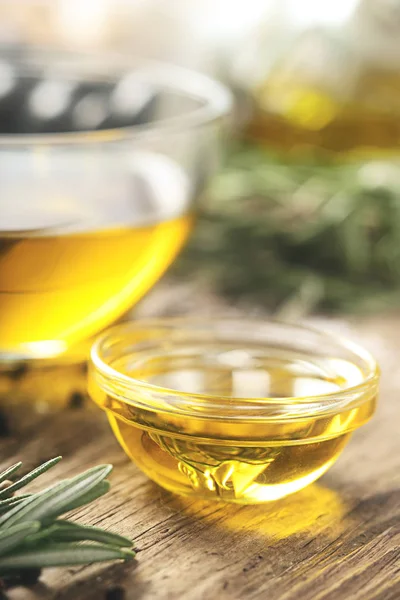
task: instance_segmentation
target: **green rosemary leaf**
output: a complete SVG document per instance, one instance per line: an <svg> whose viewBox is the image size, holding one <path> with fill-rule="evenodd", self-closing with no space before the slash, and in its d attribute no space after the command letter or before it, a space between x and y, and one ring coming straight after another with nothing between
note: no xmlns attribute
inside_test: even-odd
<svg viewBox="0 0 400 600"><path fill-rule="evenodd" d="M132 548L132 541L120 535L102 530L102 529L90 526L84 526L66 521L58 521L48 527L30 536L26 543L30 544L45 540L50 540L54 542L65 542L92 541L112 546L124 548Z"/></svg>
<svg viewBox="0 0 400 600"><path fill-rule="evenodd" d="M25 495L20 495L2 500L0 502L0 509L10 507L32 496L32 494L23 494Z"/></svg>
<svg viewBox="0 0 400 600"><path fill-rule="evenodd" d="M23 502L24 502L25 498L21 498L17 497L16 498L12 498L2 501L1 500L0 509L0 515L2 515L10 511L21 504Z"/></svg>
<svg viewBox="0 0 400 600"><path fill-rule="evenodd" d="M25 509L30 504L35 502L51 491L51 492L55 493L57 489L63 488L67 479L61 482L46 489L45 490L32 495L16 505L12 505L9 509L4 515L0 516L0 529L6 526L7 521L15 516L21 509Z"/></svg>
<svg viewBox="0 0 400 600"><path fill-rule="evenodd" d="M47 523L69 510L70 505L81 501L81 499L101 482L105 479L112 469L112 465L101 465L88 470L80 475L49 488L33 498L29 498L0 519L0 524L7 528L15 524L28 521L39 521Z"/></svg>
<svg viewBox="0 0 400 600"><path fill-rule="evenodd" d="M108 492L110 488L110 483L107 481L100 481L96 486L89 490L89 492L85 492L82 496L75 498L73 502L65 506L61 514L72 511L80 507L90 503ZM50 523L53 519L49 519Z"/></svg>
<svg viewBox="0 0 400 600"><path fill-rule="evenodd" d="M89 491L83 495L76 499L65 507L64 513L74 510L80 507L90 503L108 492L110 488L110 483L107 481L102 481Z"/></svg>
<svg viewBox="0 0 400 600"><path fill-rule="evenodd" d="M134 558L135 554L133 551L123 550L119 548L96 544L87 544L85 545L64 543L66 544L50 544L43 547L28 549L23 549L6 557L0 558L0 573L4 573L12 570L19 570L31 568L41 568L46 567L69 566L108 561L118 559L126 560Z"/></svg>
<svg viewBox="0 0 400 600"><path fill-rule="evenodd" d="M19 524L4 531L0 531L0 556L8 554L24 541L29 536L36 533L40 528L40 522L28 522L26 523Z"/></svg>
<svg viewBox="0 0 400 600"><path fill-rule="evenodd" d="M26 485L51 468L55 465L60 461L62 457L60 456L50 460L33 470L13 484L1 491L0 492L0 499L9 497L11 495L16 491L22 488Z"/></svg>
<svg viewBox="0 0 400 600"><path fill-rule="evenodd" d="M0 483L8 479L18 470L19 470L22 465L22 462L18 462L7 469L0 474Z"/></svg>

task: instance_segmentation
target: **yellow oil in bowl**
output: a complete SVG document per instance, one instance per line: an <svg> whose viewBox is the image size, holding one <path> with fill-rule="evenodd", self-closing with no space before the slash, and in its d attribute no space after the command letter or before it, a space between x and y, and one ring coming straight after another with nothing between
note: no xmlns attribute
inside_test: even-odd
<svg viewBox="0 0 400 600"><path fill-rule="evenodd" d="M110 329L93 347L89 391L96 403L107 412L113 431L124 450L146 475L170 491L199 498L247 504L275 500L297 491L316 480L334 463L355 430L369 420L375 409L379 376L376 363L365 351L335 337L308 328L282 323L226 320L205 322L182 320L166 320L157 322L134 323Z"/></svg>

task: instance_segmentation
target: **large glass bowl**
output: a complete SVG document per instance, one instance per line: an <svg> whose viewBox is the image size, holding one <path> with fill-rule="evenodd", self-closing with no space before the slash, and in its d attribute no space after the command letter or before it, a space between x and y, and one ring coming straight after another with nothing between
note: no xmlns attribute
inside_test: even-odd
<svg viewBox="0 0 400 600"><path fill-rule="evenodd" d="M148 291L172 261L188 235L202 190L217 165L221 123L230 106L230 94L219 84L200 74L167 65L134 61L130 58L2 51L0 68L0 363L9 364L24 360L54 358L71 353L97 332L118 318Z"/></svg>

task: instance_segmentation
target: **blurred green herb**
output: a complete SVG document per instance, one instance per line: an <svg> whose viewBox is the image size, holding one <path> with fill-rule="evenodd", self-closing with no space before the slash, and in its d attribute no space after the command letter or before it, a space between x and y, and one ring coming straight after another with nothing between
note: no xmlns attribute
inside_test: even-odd
<svg viewBox="0 0 400 600"><path fill-rule="evenodd" d="M61 481L40 492L29 494L14 495L15 491L19 490L59 462L60 456L45 463L13 483L7 480L19 470L23 463L15 464L0 474L0 577L5 581L18 579L23 582L24 573L34 570L37 576L43 567L68 566L121 559L126 560L134 557L131 540L121 536L98 528L80 525L60 518L63 514L91 502L108 491L109 484L106 478L112 469L111 465L100 465L72 478Z"/></svg>
<svg viewBox="0 0 400 600"><path fill-rule="evenodd" d="M233 299L254 300L273 310L295 303L303 313L313 310L334 311L372 310L397 304L400 290L400 165L384 160L327 164L315 161L299 163L281 160L255 145L243 143L233 148L226 166L213 182L205 207L190 243L175 267L175 273L183 277L196 272L219 292Z"/></svg>

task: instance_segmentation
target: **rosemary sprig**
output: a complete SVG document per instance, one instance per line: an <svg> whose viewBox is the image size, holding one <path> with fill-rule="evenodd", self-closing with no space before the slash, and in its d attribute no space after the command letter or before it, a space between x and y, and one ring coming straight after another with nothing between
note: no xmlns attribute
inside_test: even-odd
<svg viewBox="0 0 400 600"><path fill-rule="evenodd" d="M18 481L7 487L0 492L0 500L7 498L15 492L23 487L56 464L61 460L61 457L57 457L50 460L45 463L32 471L23 477ZM23 463L17 463L20 465ZM15 468L18 465L14 465Z"/></svg>
<svg viewBox="0 0 400 600"><path fill-rule="evenodd" d="M108 491L109 483L106 479L112 469L112 465L100 465L70 479L66 479L38 493L14 495L16 491L21 489L58 463L61 457L57 457L43 464L13 483L9 482L8 478L16 473L23 463L18 463L10 467L0 474L1 489L0 494L0 576L3 580L12 579L28 570L37 570L37 576L43 567L68 566L107 561L118 559L125 560L133 558L132 541L122 536L94 527L79 525L59 517L67 512L90 503Z"/></svg>
<svg viewBox="0 0 400 600"><path fill-rule="evenodd" d="M196 228L187 247L172 270L181 278L197 277L218 293L236 302L255 303L273 311L284 311L294 307L300 314L317 310L329 312L346 311L372 311L398 305L400 289L400 170L395 160L380 158L359 163L351 160L336 163L311 157L296 161L290 156L280 156L251 142L240 142L232 147L226 165L213 181Z"/></svg>

